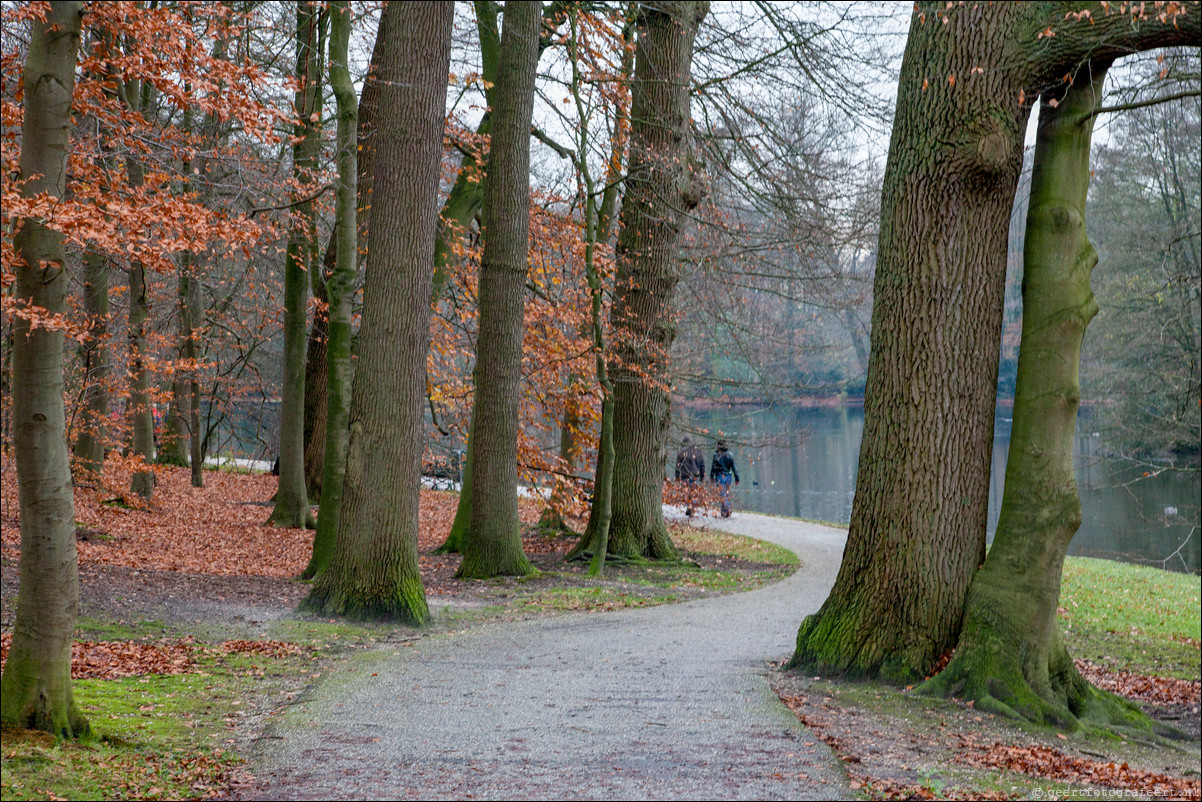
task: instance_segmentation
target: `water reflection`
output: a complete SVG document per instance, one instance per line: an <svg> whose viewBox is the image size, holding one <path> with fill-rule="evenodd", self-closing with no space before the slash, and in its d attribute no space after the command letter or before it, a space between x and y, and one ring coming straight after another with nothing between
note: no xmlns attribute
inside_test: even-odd
<svg viewBox="0 0 1202 802"><path fill-rule="evenodd" d="M853 406L744 411L740 412L681 410L681 426L728 437L743 481L733 493L735 508L844 523L849 522L863 423L863 408ZM1082 410L1075 451L1084 521L1068 553L1147 563L1179 571L1198 572L1202 561L1202 531L1197 531L1202 492L1195 473L1161 472L1108 457L1103 439L1090 431L1088 410ZM989 503L989 539L995 529L1003 491L1005 463L1009 449L1011 420L1001 410L996 421Z"/></svg>

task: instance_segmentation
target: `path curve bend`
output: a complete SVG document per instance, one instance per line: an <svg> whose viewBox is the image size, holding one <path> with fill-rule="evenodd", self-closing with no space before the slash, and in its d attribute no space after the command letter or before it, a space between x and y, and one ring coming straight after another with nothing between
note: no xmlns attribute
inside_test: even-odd
<svg viewBox="0 0 1202 802"><path fill-rule="evenodd" d="M272 725L250 767L256 779L242 796L279 799L848 799L846 777L828 748L800 724L768 688L769 663L789 656L801 617L818 609L835 579L847 532L802 521L739 513L733 518L704 525L773 542L797 553L803 566L789 578L757 590L673 605L484 625L461 633L424 637L409 649L387 644L355 660L357 671L332 674Z"/></svg>

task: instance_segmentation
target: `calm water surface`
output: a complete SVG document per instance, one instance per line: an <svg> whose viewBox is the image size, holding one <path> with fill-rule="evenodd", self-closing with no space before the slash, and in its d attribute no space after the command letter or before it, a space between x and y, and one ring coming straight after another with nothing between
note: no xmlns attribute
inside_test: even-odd
<svg viewBox="0 0 1202 802"><path fill-rule="evenodd" d="M863 408L847 407L736 411L680 410L681 426L729 438L742 481L734 493L734 508L845 523L849 522L863 425ZM1089 410L1083 410L1078 422L1076 469L1083 509L1083 522L1069 549L1069 554L1147 563L1179 571L1199 572L1202 561L1202 533L1198 527L1202 490L1197 474L1165 472L1155 476L1143 477L1148 468L1105 457L1105 443L1089 429ZM1010 436L1009 410L999 410L996 424L990 489L988 538L992 539L1000 508ZM672 455L678 442L668 448Z"/></svg>

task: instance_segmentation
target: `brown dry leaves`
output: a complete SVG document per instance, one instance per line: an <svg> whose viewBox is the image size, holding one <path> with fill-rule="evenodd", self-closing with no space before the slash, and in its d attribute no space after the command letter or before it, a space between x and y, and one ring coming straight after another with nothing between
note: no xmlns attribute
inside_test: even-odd
<svg viewBox="0 0 1202 802"><path fill-rule="evenodd" d="M1199 707L1202 682L1134 674L1127 671L1110 671L1084 660L1076 660L1076 666L1083 677L1096 687L1125 697L1157 705L1177 705Z"/></svg>
<svg viewBox="0 0 1202 802"><path fill-rule="evenodd" d="M151 643L117 641L77 642L73 643L71 675L76 679L107 679L154 674L166 675L187 673L195 668L193 657L194 645L186 641ZM6 632L0 638L0 665L6 662L12 635Z"/></svg>
<svg viewBox="0 0 1202 802"><path fill-rule="evenodd" d="M997 743L987 746L967 742L965 750L956 760L973 766L1006 769L1048 779L1076 783L1084 783L1137 792L1158 798L1199 800L1201 782L1130 768L1127 763L1104 762L1069 756L1054 748L1040 745L1019 746Z"/></svg>
<svg viewBox="0 0 1202 802"><path fill-rule="evenodd" d="M269 502L276 489L276 476L205 471L205 488L192 488L188 469L156 466L157 483L151 503L144 509L128 509L104 503L112 498L111 490L80 487L75 488L75 516L82 529L78 542L80 562L201 574L295 577L305 568L311 552L313 533L307 530L279 528L265 524L271 509ZM458 501L458 494L422 490L419 517L419 551L426 553L441 544L449 533ZM0 502L4 511L0 523L0 547L8 558L18 558L20 541L16 476L7 460L0 479ZM435 585L429 592L446 592L439 588L444 558L421 557L422 574ZM518 506L523 524L536 522L542 504L538 500L522 500ZM104 486L113 487L128 485L129 475L105 475Z"/></svg>

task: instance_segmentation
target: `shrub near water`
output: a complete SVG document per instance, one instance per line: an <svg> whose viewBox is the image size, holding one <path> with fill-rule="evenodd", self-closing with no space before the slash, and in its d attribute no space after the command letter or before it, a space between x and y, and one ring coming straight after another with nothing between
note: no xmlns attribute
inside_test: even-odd
<svg viewBox="0 0 1202 802"><path fill-rule="evenodd" d="M1202 635L1199 607L1202 602L1202 578L1148 567L1090 558L1071 557L1066 559L1061 590L1061 618L1071 655L1109 668L1126 669L1135 673L1190 679L1199 679L1199 641Z"/></svg>

